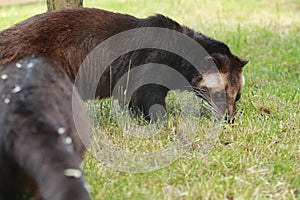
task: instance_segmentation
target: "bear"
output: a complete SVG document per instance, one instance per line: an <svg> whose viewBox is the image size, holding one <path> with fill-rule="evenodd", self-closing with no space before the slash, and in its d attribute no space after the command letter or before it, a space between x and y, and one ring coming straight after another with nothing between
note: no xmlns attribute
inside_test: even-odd
<svg viewBox="0 0 300 200"><path fill-rule="evenodd" d="M92 8L79 8L75 9L65 9L37 15L0 32L0 64L9 63L30 54L40 54L57 62L66 72L74 83L82 64L101 43L116 35L131 30L155 27L178 32L193 40L207 52L207 56L203 56L204 64L203 69L207 68L213 64L218 69L218 73L212 73L208 70L197 70L189 61L173 52L157 48L146 48L134 50L121 55L108 66L98 66L100 71L105 69L98 81L97 89L94 96L86 95L79 89L80 94L83 99L90 98L106 98L112 96L112 90L117 84L120 77L137 67L149 63L156 63L170 66L184 76L195 94L205 100L217 110L219 117L225 116L228 121L232 119L236 111L236 103L241 95L243 79L242 71L244 66L248 63L247 59L240 58L232 53L229 47L224 43L188 28L163 15L159 14L145 18L139 18L129 15ZM170 88L154 83L148 83L135 90L130 99L129 105L138 107L149 120L158 120L150 109L155 105L160 105L163 116L166 112L165 98ZM117 45L126 45L127 37ZM214 84L217 75L222 83ZM142 33L131 36L138 40ZM190 49L194 57L201 56ZM153 73L146 69L142 74ZM218 105L218 99L225 101ZM165 40L157 35L156 39ZM110 46L111 52L116 47ZM88 76L86 82L91 81ZM178 49L183 48L178 45ZM88 72L92 74L97 72Z"/></svg>

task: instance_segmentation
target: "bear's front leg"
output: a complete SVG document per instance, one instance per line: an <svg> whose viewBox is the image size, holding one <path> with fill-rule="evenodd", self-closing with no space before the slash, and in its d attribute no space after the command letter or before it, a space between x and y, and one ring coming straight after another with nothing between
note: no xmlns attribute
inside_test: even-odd
<svg viewBox="0 0 300 200"><path fill-rule="evenodd" d="M143 114L145 119L151 123L155 123L161 120L166 117L167 112L165 99L169 89L161 85L155 84L146 84L136 90L133 94L131 98L130 107L134 107L135 106L139 108L139 109Z"/></svg>

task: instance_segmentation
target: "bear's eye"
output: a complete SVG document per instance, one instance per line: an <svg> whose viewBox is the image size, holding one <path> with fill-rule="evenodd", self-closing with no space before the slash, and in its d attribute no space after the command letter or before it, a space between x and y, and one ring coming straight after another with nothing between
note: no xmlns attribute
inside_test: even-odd
<svg viewBox="0 0 300 200"><path fill-rule="evenodd" d="M223 92L217 92L213 94L213 99L217 101L220 101L225 100L225 93Z"/></svg>
<svg viewBox="0 0 300 200"><path fill-rule="evenodd" d="M235 101L236 101L240 100L241 96L241 92L239 92L236 97Z"/></svg>

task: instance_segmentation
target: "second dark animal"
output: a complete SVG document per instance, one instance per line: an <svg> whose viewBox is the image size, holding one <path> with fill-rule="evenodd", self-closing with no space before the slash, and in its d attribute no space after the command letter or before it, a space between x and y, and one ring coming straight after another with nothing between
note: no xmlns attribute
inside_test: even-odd
<svg viewBox="0 0 300 200"><path fill-rule="evenodd" d="M0 67L0 179L0 200L21 200L27 191L31 199L58 200L75 199L82 200L86 200L90 199L88 192L85 188L80 165L84 155L85 149L82 140L87 144L88 138L89 127L88 118L84 113L82 102L76 90L72 93L73 85L66 73L56 64L42 57L31 57L31 56ZM74 115L79 122L75 125ZM73 110L72 107L72 96L73 98ZM80 132L82 137L78 137Z"/></svg>

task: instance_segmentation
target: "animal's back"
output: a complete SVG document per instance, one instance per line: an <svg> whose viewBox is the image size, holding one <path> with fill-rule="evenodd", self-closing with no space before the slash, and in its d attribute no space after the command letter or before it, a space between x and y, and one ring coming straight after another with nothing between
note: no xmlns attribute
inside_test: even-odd
<svg viewBox="0 0 300 200"><path fill-rule="evenodd" d="M111 36L126 30L131 29L136 27L138 23L138 19L133 16L110 12L98 9L82 8L77 9L68 9L41 14L30 18L7 29L0 32L0 65L14 61L28 55L36 53L43 55L51 59L56 61L65 68L65 70L71 79L74 79L78 68L88 53L103 41Z"/></svg>

